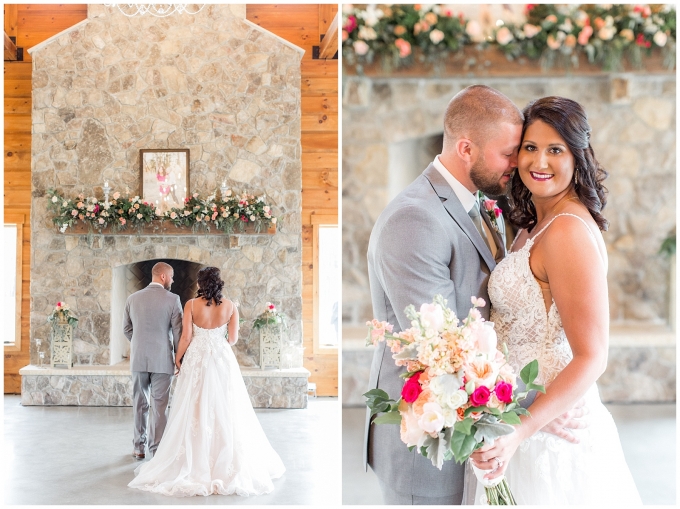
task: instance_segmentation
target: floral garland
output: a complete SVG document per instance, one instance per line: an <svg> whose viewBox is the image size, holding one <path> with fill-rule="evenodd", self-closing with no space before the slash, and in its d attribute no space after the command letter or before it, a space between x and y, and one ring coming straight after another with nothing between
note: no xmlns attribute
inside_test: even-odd
<svg viewBox="0 0 680 509"><path fill-rule="evenodd" d="M490 33L485 33L478 21L465 19L462 14L454 14L447 5L399 5L359 8L349 5L343 5L343 55L345 62L361 72L362 66L379 59L388 67L406 67L418 61L441 63L452 53L472 45L497 47L510 59L522 57L540 60L543 67L548 68L559 62L566 66L577 66L579 54L584 54L590 62L600 64L604 70L620 70L624 55L636 67L641 67L643 50L650 52L653 47L662 48L664 66L671 70L675 68L676 24L676 13L674 5L570 5L528 4L525 11L526 23L501 23ZM414 48L420 48L419 56L414 56Z"/></svg>
<svg viewBox="0 0 680 509"><path fill-rule="evenodd" d="M106 203L94 197L86 197L81 193L74 199L67 199L54 189L47 191L48 200L48 208L55 214L52 220L62 233L79 222L86 224L91 230L97 230L100 234L104 228L110 227L115 232L132 228L141 229L155 220L169 221L177 227L190 227L196 231L202 228L209 231L212 226L229 234L237 228L243 232L247 224L254 224L256 233L277 223L277 218L272 215L271 209L265 202L264 196L256 196L247 194L235 195L228 189L222 200L216 200L214 194L203 201L196 192L191 198L186 198L184 208L175 208L159 214L154 204L143 201L137 195L131 198L122 196L117 192L112 195L112 200Z"/></svg>

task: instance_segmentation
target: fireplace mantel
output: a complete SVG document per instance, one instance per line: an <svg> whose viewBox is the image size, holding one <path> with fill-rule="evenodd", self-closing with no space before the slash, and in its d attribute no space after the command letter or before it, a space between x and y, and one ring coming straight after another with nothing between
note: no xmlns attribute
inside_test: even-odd
<svg viewBox="0 0 680 509"><path fill-rule="evenodd" d="M66 230L62 235L117 235L121 236L152 235L224 235L232 236L239 235L272 235L276 233L276 225L272 224L266 229L261 229L258 233L254 225L250 224L245 227L243 231L236 227L230 234L211 226L209 231L204 228L195 230L189 227L176 227L170 222L156 221L152 221L149 225L145 225L141 230L135 227L131 227L127 229L118 231L112 231L111 227L107 227L101 230L91 230L87 225L80 223Z"/></svg>

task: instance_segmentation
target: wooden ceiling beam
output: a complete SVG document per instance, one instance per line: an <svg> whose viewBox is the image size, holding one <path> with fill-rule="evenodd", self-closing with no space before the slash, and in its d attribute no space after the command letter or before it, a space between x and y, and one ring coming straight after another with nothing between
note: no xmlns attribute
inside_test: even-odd
<svg viewBox="0 0 680 509"><path fill-rule="evenodd" d="M4 32L4 61L17 61L17 48L13 41L10 38L6 32Z"/></svg>
<svg viewBox="0 0 680 509"><path fill-rule="evenodd" d="M336 12L335 16L321 42L319 50L319 59L332 59L338 51L338 38L339 16L339 12Z"/></svg>

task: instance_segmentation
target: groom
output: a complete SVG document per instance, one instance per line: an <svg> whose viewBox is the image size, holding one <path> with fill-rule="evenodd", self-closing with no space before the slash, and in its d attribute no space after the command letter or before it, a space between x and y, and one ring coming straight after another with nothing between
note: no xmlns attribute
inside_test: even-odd
<svg viewBox="0 0 680 509"><path fill-rule="evenodd" d="M168 404L171 382L174 371L174 353L177 349L182 330L182 322L183 314L179 297L169 291L173 282L174 270L169 264L160 261L152 267L152 282L145 288L129 296L125 307L123 328L125 336L131 341L131 367L133 386L133 402L134 422L133 457L140 460L145 458L145 445L147 441L147 419L150 408L148 452L153 456L162 437L167 421L166 411Z"/></svg>
<svg viewBox="0 0 680 509"><path fill-rule="evenodd" d="M393 324L395 332L409 328L410 324L404 313L406 306L432 302L434 295L441 294L458 317L466 316L471 306L471 296L482 297L488 304L479 310L485 319L489 318L489 300L487 286L490 273L506 253L502 217L495 226L479 202L477 191L493 195L504 194L512 173L516 166L524 116L506 96L487 86L475 85L462 90L449 102L444 119L443 150L418 178L389 203L376 222L371 234L368 250L368 266L374 317ZM463 496L464 466L451 461L445 462L441 472L415 450L410 451L400 439L400 428L389 425L370 425L370 417L367 422L365 458L378 477L386 505L413 505L460 504ZM396 400L399 396L404 381L399 376L403 369L395 365L390 349L382 341L376 348L371 367L369 389L381 388ZM560 421L560 427L577 427Z"/></svg>

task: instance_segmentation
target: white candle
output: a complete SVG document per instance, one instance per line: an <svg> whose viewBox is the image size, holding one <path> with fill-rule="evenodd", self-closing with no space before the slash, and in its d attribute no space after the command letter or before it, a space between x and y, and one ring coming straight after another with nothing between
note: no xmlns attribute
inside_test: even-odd
<svg viewBox="0 0 680 509"><path fill-rule="evenodd" d="M105 187L108 187L108 181L105 181Z"/></svg>

